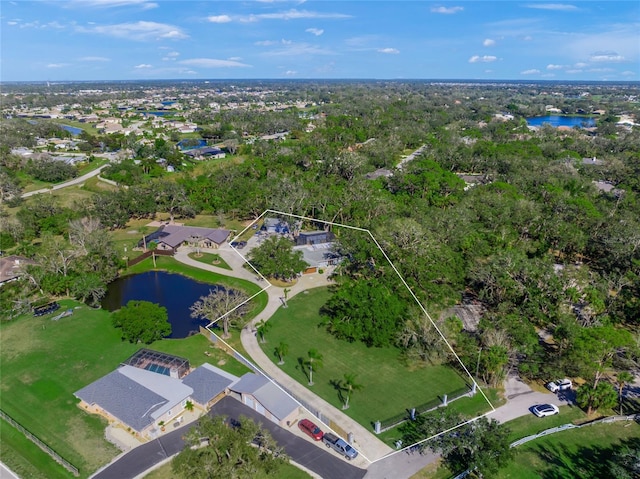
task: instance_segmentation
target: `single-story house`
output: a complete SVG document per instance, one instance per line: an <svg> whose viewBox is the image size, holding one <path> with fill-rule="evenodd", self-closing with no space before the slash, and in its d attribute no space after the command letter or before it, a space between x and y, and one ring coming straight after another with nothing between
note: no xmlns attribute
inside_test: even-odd
<svg viewBox="0 0 640 479"><path fill-rule="evenodd" d="M173 250L184 244L202 248L217 249L227 240L230 234L229 230L189 226L169 225L165 225L160 228L146 237L138 243L138 247L142 247L146 244L153 242L157 242L159 250Z"/></svg>
<svg viewBox="0 0 640 479"><path fill-rule="evenodd" d="M137 366L122 364L119 368L78 391L74 395L81 400L79 406L91 413L97 413L112 421L121 423L142 436L153 437L157 435L159 424L162 420L166 424L181 415L189 402L206 409L226 395L229 387L241 379L206 363L195 369L181 379L173 375L165 374L164 368L145 367L143 362Z"/></svg>
<svg viewBox="0 0 640 479"><path fill-rule="evenodd" d="M0 257L0 285L16 280L22 275L22 268L28 265L35 265L36 262L26 257L15 255L4 257Z"/></svg>
<svg viewBox="0 0 640 479"><path fill-rule="evenodd" d="M309 245L322 244L331 242L335 239L335 235L329 231L314 231L310 232L300 232L296 240L296 246Z"/></svg>
<svg viewBox="0 0 640 479"><path fill-rule="evenodd" d="M140 369L129 365L123 365L119 368L78 391L74 395L81 400L80 406L90 412L102 415L111 421L120 422L142 436L154 437L161 422L167 423L178 416L184 410L187 403L194 392L192 388L183 384L181 380L144 369Z"/></svg>
<svg viewBox="0 0 640 479"><path fill-rule="evenodd" d="M239 380L239 378L218 368L207 363L206 362L182 379L182 383L192 388L194 392L191 397L193 402L206 409L225 396L230 386Z"/></svg>
<svg viewBox="0 0 640 479"><path fill-rule="evenodd" d="M239 381L233 384L229 387L231 396L239 400L244 404L255 410L277 424L284 426L294 421L299 412L299 404L265 376L253 373L247 373L241 377Z"/></svg>

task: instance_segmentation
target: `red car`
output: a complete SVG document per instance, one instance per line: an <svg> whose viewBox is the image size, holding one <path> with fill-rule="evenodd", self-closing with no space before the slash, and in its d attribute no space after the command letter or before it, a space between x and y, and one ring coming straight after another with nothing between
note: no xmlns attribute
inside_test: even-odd
<svg viewBox="0 0 640 479"><path fill-rule="evenodd" d="M308 419L303 419L297 423L301 430L317 441L321 440L324 434L322 430L316 425Z"/></svg>

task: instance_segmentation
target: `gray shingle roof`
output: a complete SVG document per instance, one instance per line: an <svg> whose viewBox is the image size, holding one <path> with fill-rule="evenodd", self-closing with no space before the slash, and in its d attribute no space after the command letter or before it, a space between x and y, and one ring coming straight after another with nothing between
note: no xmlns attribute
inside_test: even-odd
<svg viewBox="0 0 640 479"><path fill-rule="evenodd" d="M169 234L161 238L160 241L174 248L180 245L187 240L191 238L195 238L208 239L217 244L221 244L228 238L230 231L222 229L217 229L189 226L167 225L162 228L162 232Z"/></svg>
<svg viewBox="0 0 640 479"><path fill-rule="evenodd" d="M298 403L287 394L274 384L266 377L252 373L247 373L236 383L230 386L230 389L239 393L250 394L256 398L268 411L280 420L282 420L298 408Z"/></svg>
<svg viewBox="0 0 640 479"><path fill-rule="evenodd" d="M177 406L191 395L193 391L190 387L183 385L180 380L152 372L125 365L76 392L75 396L89 404L95 404L137 431L141 431L170 409Z"/></svg>
<svg viewBox="0 0 640 479"><path fill-rule="evenodd" d="M209 364L205 363L193 371L182 380L182 383L192 388L194 392L191 397L200 404L205 405L232 384L239 380L239 378Z"/></svg>

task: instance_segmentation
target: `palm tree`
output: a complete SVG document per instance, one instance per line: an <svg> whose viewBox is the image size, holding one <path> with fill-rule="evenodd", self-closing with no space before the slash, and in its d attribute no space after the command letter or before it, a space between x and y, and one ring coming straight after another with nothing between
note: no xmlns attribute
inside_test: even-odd
<svg viewBox="0 0 640 479"><path fill-rule="evenodd" d="M344 374L344 378L340 385L341 389L346 392L344 404L342 408L344 410L349 409L349 402L352 392L358 390L362 389L362 385L356 383L356 374Z"/></svg>
<svg viewBox="0 0 640 479"><path fill-rule="evenodd" d="M260 320L256 325L256 330L260 338L260 343L264 343L266 342L265 338L265 334L272 328L272 323L269 322L264 320Z"/></svg>
<svg viewBox="0 0 640 479"><path fill-rule="evenodd" d="M278 356L279 360L278 365L283 365L284 363L284 356L288 355L289 349L289 345L283 342L280 342L275 348L275 354Z"/></svg>
<svg viewBox="0 0 640 479"><path fill-rule="evenodd" d="M621 371L623 372L618 373L616 379L619 389L618 393L619 393L620 414L622 414L622 391L625 385L633 381L635 377L630 372L626 371Z"/></svg>
<svg viewBox="0 0 640 479"><path fill-rule="evenodd" d="M309 369L309 381L308 385L313 387L313 373L314 369L317 370L321 368L323 364L322 361L323 357L316 349L312 349L308 351L308 359L304 362Z"/></svg>

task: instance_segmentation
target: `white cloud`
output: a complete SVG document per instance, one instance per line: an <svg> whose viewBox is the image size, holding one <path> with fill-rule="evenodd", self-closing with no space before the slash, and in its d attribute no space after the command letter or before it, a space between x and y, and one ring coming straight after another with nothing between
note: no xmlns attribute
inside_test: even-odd
<svg viewBox="0 0 640 479"><path fill-rule="evenodd" d="M439 6L437 7L432 7L431 10L432 13L445 14L454 14L460 12L464 10L464 7L460 6L449 7Z"/></svg>
<svg viewBox="0 0 640 479"><path fill-rule="evenodd" d="M401 52L397 49L393 48L382 48L377 50L379 53L390 54L398 54Z"/></svg>
<svg viewBox="0 0 640 479"><path fill-rule="evenodd" d="M496 41L488 38L483 41L483 46L487 47L494 46L496 43Z"/></svg>
<svg viewBox="0 0 640 479"><path fill-rule="evenodd" d="M541 3L536 4L530 4L526 5L527 8L538 9L558 11L574 11L578 10L578 7L573 5L567 4L542 3Z"/></svg>
<svg viewBox="0 0 640 479"><path fill-rule="evenodd" d="M138 6L145 10L152 9L158 7L157 3L146 0L72 0L65 5L69 8L76 8L80 7L91 8L108 8L117 7Z"/></svg>
<svg viewBox="0 0 640 479"><path fill-rule="evenodd" d="M152 68L152 65L150 64L141 64L137 65L133 68L140 69L145 69Z"/></svg>
<svg viewBox="0 0 640 479"><path fill-rule="evenodd" d="M250 65L242 63L237 61L231 60L226 60L207 58L196 58L192 59L183 60L179 62L181 64L198 67L207 68L235 67L250 67Z"/></svg>
<svg viewBox="0 0 640 479"><path fill-rule="evenodd" d="M85 56L87 57L82 57L78 59L79 61L92 62L107 62L111 61L109 58L97 56Z"/></svg>
<svg viewBox="0 0 640 479"><path fill-rule="evenodd" d="M232 61L238 61L238 62L242 60L244 58L240 57L236 56L237 57L229 57L229 60Z"/></svg>
<svg viewBox="0 0 640 479"><path fill-rule="evenodd" d="M47 68L57 69L58 68L62 68L69 65L70 64L64 63L51 63L47 65Z"/></svg>
<svg viewBox="0 0 640 479"><path fill-rule="evenodd" d="M625 57L613 51L603 51L601 52L595 52L590 56L589 60L592 62L621 62L625 61Z"/></svg>
<svg viewBox="0 0 640 479"><path fill-rule="evenodd" d="M497 60L497 56L487 55L483 56L473 55L468 61L469 63L473 63L484 62L484 63L493 62Z"/></svg>
<svg viewBox="0 0 640 479"><path fill-rule="evenodd" d="M17 25L18 25L18 22L16 21L8 21L7 24L12 26Z"/></svg>
<svg viewBox="0 0 640 479"><path fill-rule="evenodd" d="M274 50L263 53L263 55L270 56L293 56L316 55L333 55L335 52L312 45L304 43L291 43L291 42L284 47L278 50Z"/></svg>
<svg viewBox="0 0 640 479"><path fill-rule="evenodd" d="M540 70L536 69L529 69L519 72L523 75L541 74Z"/></svg>
<svg viewBox="0 0 640 479"><path fill-rule="evenodd" d="M304 31L310 33L316 36L319 36L323 34L324 32L324 30L323 29L313 28L309 28Z"/></svg>
<svg viewBox="0 0 640 479"><path fill-rule="evenodd" d="M293 70L287 70L284 74L287 76L293 76L297 74L297 71Z"/></svg>
<svg viewBox="0 0 640 479"><path fill-rule="evenodd" d="M566 73L571 74L576 74L581 73L584 71L581 69L568 69L567 68Z"/></svg>
<svg viewBox="0 0 640 479"><path fill-rule="evenodd" d="M579 63L575 63L574 68L580 68L580 69L584 68L588 66L588 63L582 62L577 62Z"/></svg>
<svg viewBox="0 0 640 479"><path fill-rule="evenodd" d="M125 23L99 26L85 27L78 27L78 32L100 34L129 40L146 41L165 39L183 39L189 36L178 27L168 24L144 21L139 21L134 23Z"/></svg>
<svg viewBox="0 0 640 479"><path fill-rule="evenodd" d="M281 39L280 41L271 40L267 40L254 42L255 45L260 46L266 46L281 45L279 44L285 45L289 45L294 43L290 40Z"/></svg>
<svg viewBox="0 0 640 479"><path fill-rule="evenodd" d="M261 20L285 20L308 19L337 19L352 18L348 15L339 13L323 13L305 10L292 9L287 11L282 12L259 14L253 14L238 18L243 22L255 22Z"/></svg>
<svg viewBox="0 0 640 479"><path fill-rule="evenodd" d="M212 23L227 23L232 21L231 17L227 15L218 15L214 16L211 16L207 17L207 21L208 21Z"/></svg>
<svg viewBox="0 0 640 479"><path fill-rule="evenodd" d="M623 71L621 74L621 75L626 76L634 76L638 73L631 71Z"/></svg>
<svg viewBox="0 0 640 479"><path fill-rule="evenodd" d="M548 70L559 70L564 68L564 66L563 65L553 64L548 64L546 68Z"/></svg>

